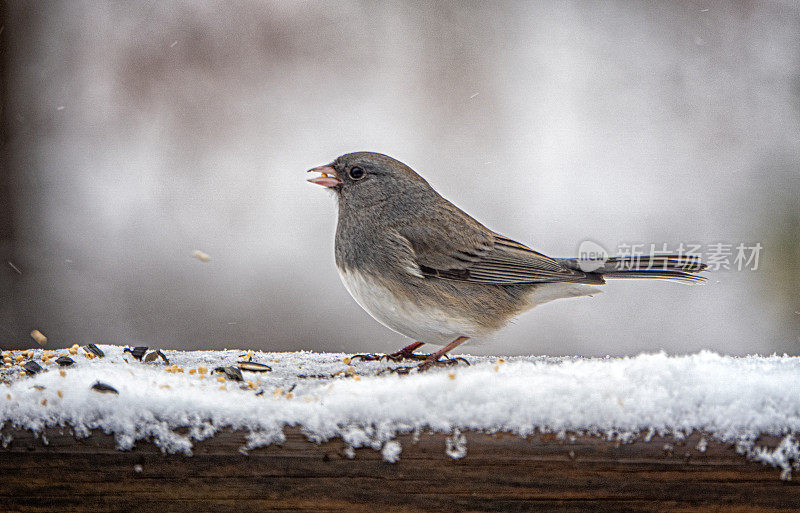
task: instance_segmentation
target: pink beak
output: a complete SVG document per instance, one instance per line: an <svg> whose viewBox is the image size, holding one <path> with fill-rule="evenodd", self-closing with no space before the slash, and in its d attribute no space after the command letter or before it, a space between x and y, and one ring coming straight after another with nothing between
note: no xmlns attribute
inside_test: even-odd
<svg viewBox="0 0 800 513"><path fill-rule="evenodd" d="M342 184L342 180L338 178L336 171L331 165L322 165L309 170L307 172L312 172L321 173L321 176L308 179L309 182L329 188L334 188Z"/></svg>

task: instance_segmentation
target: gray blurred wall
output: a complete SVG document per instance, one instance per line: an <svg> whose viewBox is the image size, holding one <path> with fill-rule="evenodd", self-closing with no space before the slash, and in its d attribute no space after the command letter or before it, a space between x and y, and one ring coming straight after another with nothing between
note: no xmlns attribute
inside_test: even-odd
<svg viewBox="0 0 800 513"><path fill-rule="evenodd" d="M759 270L715 272L704 287L658 282L612 282L600 296L551 303L526 314L487 345L469 349L475 353L616 355L661 350L678 353L709 349L731 354L800 352L800 8L796 2L154 2L5 1L0 46L3 63L3 254L0 347L31 347L30 330L41 329L55 346L94 342L182 348L240 347L267 350L388 351L409 342L375 322L355 304L341 285L332 258L335 204L326 192L305 182L304 170L353 150L376 150L400 158L426 177L437 190L492 228L553 256L574 256L581 241L593 240L613 252L622 243L762 243ZM191 258L195 248L210 254L210 263Z"/></svg>

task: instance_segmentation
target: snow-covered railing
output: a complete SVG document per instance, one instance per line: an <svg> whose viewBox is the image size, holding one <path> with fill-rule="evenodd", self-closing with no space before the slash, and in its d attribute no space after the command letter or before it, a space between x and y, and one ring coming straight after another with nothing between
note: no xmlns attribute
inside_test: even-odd
<svg viewBox="0 0 800 513"><path fill-rule="evenodd" d="M513 447L524 447L527 460L540 448L539 461L573 462L630 461L693 465L734 465L788 480L800 463L800 451L794 434L800 431L800 357L727 357L708 352L684 356L671 356L661 353L624 358L466 357L472 364L403 375L380 371L403 363L351 361L346 354L270 353L239 351L163 351L163 355L126 351L123 347L99 345L102 356L87 357L85 348L7 352L11 364L0 372L0 421L5 449L11 453L37 436L41 451L57 435L61 447L77 437L97 438L100 432L113 436L113 449L133 454L152 443L165 453L197 454L197 447L225 447L229 455L258 454L268 445L284 451L305 439L311 453L334 444L344 463L355 465L370 451L387 464L420 463L420 447L427 447L424 457L468 465L473 456L490 457L494 443L497 455L513 460ZM62 352L75 362L64 367L54 362ZM107 438L102 436L104 453L110 453ZM36 360L38 368L22 366Z"/></svg>

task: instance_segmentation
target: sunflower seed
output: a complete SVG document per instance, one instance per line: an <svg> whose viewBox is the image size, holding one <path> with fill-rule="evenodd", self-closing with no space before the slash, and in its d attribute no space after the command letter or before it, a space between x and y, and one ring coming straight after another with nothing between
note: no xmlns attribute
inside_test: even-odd
<svg viewBox="0 0 800 513"><path fill-rule="evenodd" d="M122 352L127 352L131 354L134 358L141 361L147 350L149 348L145 346L137 346L132 349L128 348L124 348Z"/></svg>
<svg viewBox="0 0 800 513"><path fill-rule="evenodd" d="M255 362L247 361L240 361L236 363L240 370L254 372L266 372L273 371L271 367L265 364Z"/></svg>
<svg viewBox="0 0 800 513"><path fill-rule="evenodd" d="M35 374L42 371L43 369L38 363L32 360L31 360L27 362L22 366L25 370L27 372L31 374Z"/></svg>
<svg viewBox="0 0 800 513"><path fill-rule="evenodd" d="M97 381L91 387L91 389L97 392L101 393L105 393L118 394L119 392L113 387L107 384Z"/></svg>
<svg viewBox="0 0 800 513"><path fill-rule="evenodd" d="M88 345L84 347L84 350L93 354L98 357L103 357L105 356L104 352L100 349L94 344L88 344Z"/></svg>
<svg viewBox="0 0 800 513"><path fill-rule="evenodd" d="M228 366L223 367L218 367L213 370L219 373L224 373L227 377L229 379L236 381L244 381L240 370L236 367Z"/></svg>
<svg viewBox="0 0 800 513"><path fill-rule="evenodd" d="M61 356L55 360L58 365L61 366L69 366L75 364L74 360L66 356Z"/></svg>

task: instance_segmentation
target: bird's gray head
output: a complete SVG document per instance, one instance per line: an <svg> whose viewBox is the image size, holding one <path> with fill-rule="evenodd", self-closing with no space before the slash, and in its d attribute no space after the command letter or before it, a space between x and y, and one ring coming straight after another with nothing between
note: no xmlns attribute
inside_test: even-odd
<svg viewBox="0 0 800 513"><path fill-rule="evenodd" d="M409 167L401 162L386 155L370 152L356 152L343 155L335 159L332 163L308 170L322 174L307 181L327 187L335 191L339 199L340 207L366 207L379 204L389 200L402 200L407 197L422 194L429 194L432 190L426 181Z"/></svg>

